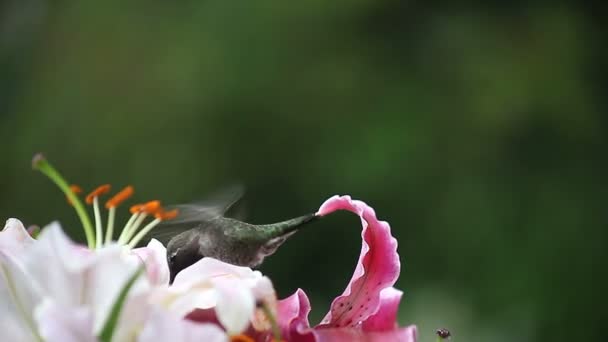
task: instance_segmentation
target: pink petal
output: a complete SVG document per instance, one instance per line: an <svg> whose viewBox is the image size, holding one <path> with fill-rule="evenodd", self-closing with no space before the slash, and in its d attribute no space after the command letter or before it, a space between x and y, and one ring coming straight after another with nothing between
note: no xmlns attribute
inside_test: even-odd
<svg viewBox="0 0 608 342"><path fill-rule="evenodd" d="M363 342L383 342L388 341L411 342L417 342L417 329L414 325L400 329L383 332L364 332L356 328L339 328L319 329L314 332L316 338L315 342L334 342L338 341Z"/></svg>
<svg viewBox="0 0 608 342"><path fill-rule="evenodd" d="M282 338L291 341L301 341L305 342L314 341L314 337L308 321L308 315L311 309L309 301L303 290L298 289L294 294L287 298L279 301L277 313L278 319L278 323L281 329Z"/></svg>
<svg viewBox="0 0 608 342"><path fill-rule="evenodd" d="M403 292L392 287L383 290L380 294L380 305L378 311L363 322L362 327L363 331L382 331L393 330L398 328L397 318L398 308Z"/></svg>
<svg viewBox="0 0 608 342"><path fill-rule="evenodd" d="M400 272L400 263L397 251L397 241L391 236L389 223L377 219L374 210L362 201L352 200L350 196L334 196L321 205L317 215L324 216L338 210L348 210L360 216L363 228L361 234L363 239L361 252L358 263L350 282L341 296L337 297L331 305L330 311L322 321L319 327L336 327L355 326L377 312L380 307L380 294L383 289L390 287L396 282Z"/></svg>
<svg viewBox="0 0 608 342"><path fill-rule="evenodd" d="M140 258L143 262L146 268L146 273L151 283L158 285L168 284L169 278L169 270L166 258L166 249L157 239L152 239L146 247L137 248L132 250L132 253Z"/></svg>

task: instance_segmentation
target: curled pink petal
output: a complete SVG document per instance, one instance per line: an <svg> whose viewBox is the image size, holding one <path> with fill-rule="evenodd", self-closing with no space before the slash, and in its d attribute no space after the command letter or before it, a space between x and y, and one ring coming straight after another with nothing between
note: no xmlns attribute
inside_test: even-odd
<svg viewBox="0 0 608 342"><path fill-rule="evenodd" d="M169 270L166 258L166 249L157 239L152 239L146 247L137 248L132 250L133 254L139 257L144 264L146 269L146 273L149 279L152 284L161 285L168 284L169 278Z"/></svg>
<svg viewBox="0 0 608 342"><path fill-rule="evenodd" d="M289 297L279 301L277 310L278 322L281 329L282 337L290 341L300 341L305 342L314 341L314 337L308 321L308 315L311 309L309 301L303 290L299 289Z"/></svg>
<svg viewBox="0 0 608 342"><path fill-rule="evenodd" d="M360 216L362 224L362 250L355 271L343 294L333 301L329 312L318 327L324 328L354 326L366 321L368 317L378 312L380 304L380 294L383 289L390 287L395 283L399 275L400 269L399 255L397 253L397 241L391 236L389 223L377 219L374 210L362 201L352 200L350 196L334 196L321 205L317 215L324 216L338 210L348 210Z"/></svg>
<svg viewBox="0 0 608 342"><path fill-rule="evenodd" d="M384 342L388 341L411 342L417 342L417 328L414 326L408 326L408 327L382 332L365 332L356 328L337 328L319 329L314 331L316 342L336 342L340 341L361 342Z"/></svg>
<svg viewBox="0 0 608 342"><path fill-rule="evenodd" d="M377 312L373 315L369 316L367 320L363 322L362 327L363 331L384 331L393 330L398 328L397 317L399 305L403 292L392 287L386 288L380 293L380 304Z"/></svg>

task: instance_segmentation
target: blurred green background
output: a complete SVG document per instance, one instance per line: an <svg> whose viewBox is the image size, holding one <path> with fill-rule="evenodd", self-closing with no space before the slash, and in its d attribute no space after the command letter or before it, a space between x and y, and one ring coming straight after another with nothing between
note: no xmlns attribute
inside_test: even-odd
<svg viewBox="0 0 608 342"><path fill-rule="evenodd" d="M605 336L606 304L607 162L608 131L605 62L608 56L604 36L605 16L598 6L561 1L493 2L434 5L410 1L171 1L93 2L6 0L0 3L0 134L3 143L0 173L0 218L19 217L26 223L43 225L58 218L73 235L81 234L77 218L60 193L47 179L31 170L30 157L41 151L72 181L88 189L107 182L119 187L133 183L139 201L156 198L168 203L195 200L224 185L239 181L248 187L246 199L250 222L267 223L313 211L332 194L350 194L372 205L380 218L389 221L398 240L403 269L397 286L406 292L400 311L400 324L418 323L422 341L433 341L434 328L449 327L457 341L601 341ZM355 215L337 214L299 232L261 267L273 280L281 298L302 287L313 300L312 321L322 318L334 296L341 293L350 278L360 250L360 225Z"/></svg>

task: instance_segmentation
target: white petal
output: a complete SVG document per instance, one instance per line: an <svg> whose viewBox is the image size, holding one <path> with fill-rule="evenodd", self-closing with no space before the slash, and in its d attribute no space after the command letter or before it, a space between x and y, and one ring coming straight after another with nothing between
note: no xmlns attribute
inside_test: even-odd
<svg viewBox="0 0 608 342"><path fill-rule="evenodd" d="M194 323L180 318L179 316L158 310L153 311L150 318L147 322L138 339L139 342L199 342L203 341L208 342L228 342L228 337L224 331L214 324L198 323Z"/></svg>
<svg viewBox="0 0 608 342"><path fill-rule="evenodd" d="M166 249L157 239L152 239L146 247L138 248L132 250L132 253L140 258L144 263L146 267L146 272L151 282L156 285L164 285L169 283L169 269L166 257Z"/></svg>
<svg viewBox="0 0 608 342"><path fill-rule="evenodd" d="M24 257L24 264L26 269L36 283L46 295L50 296L63 306L68 307L79 306L84 295L85 284L82 275L83 270L95 260L92 252L78 249L67 237L56 222L42 229L37 242L28 249L28 253Z"/></svg>
<svg viewBox="0 0 608 342"><path fill-rule="evenodd" d="M148 298L147 294L140 294L142 295L129 296L122 309L119 318L116 329L114 332L112 341L133 341L135 336L140 332L150 313L150 307L148 304Z"/></svg>
<svg viewBox="0 0 608 342"><path fill-rule="evenodd" d="M255 299L250 289L238 283L230 281L231 282L216 282L216 288L218 296L216 310L217 317L230 335L238 334L245 330L249 325L255 309Z"/></svg>
<svg viewBox="0 0 608 342"><path fill-rule="evenodd" d="M9 315L7 312L0 311L0 328L2 332L2 337L3 341L9 341L38 342L38 341L28 328L24 326L22 321L20 321L17 317Z"/></svg>
<svg viewBox="0 0 608 342"><path fill-rule="evenodd" d="M155 302L163 304L169 310L180 316L184 316L196 309L206 309L215 307L217 300L217 294L211 282L207 281L207 282L198 284L195 287L181 291L161 290L155 295Z"/></svg>
<svg viewBox="0 0 608 342"><path fill-rule="evenodd" d="M26 230L19 219L9 218L6 222L4 229L0 233L0 250L10 254L16 257L19 257L25 248L35 242L35 241Z"/></svg>
<svg viewBox="0 0 608 342"><path fill-rule="evenodd" d="M105 323L110 312L119 294L123 289L129 280L137 271L139 265L128 262L126 256L120 246L111 246L98 251L97 259L93 267L87 270L85 281L87 286L85 289L85 300L83 304L87 304L93 307L95 318L95 331L98 333ZM149 284L145 276L140 276L136 281L129 291L129 297L141 294L149 289Z"/></svg>
<svg viewBox="0 0 608 342"><path fill-rule="evenodd" d="M71 308L59 307L56 303L51 300L45 300L35 311L35 317L39 327L40 334L46 342L95 342L97 339L93 332L93 316L91 310L85 307L79 307Z"/></svg>
<svg viewBox="0 0 608 342"><path fill-rule="evenodd" d="M15 336L20 335L28 336L33 339L37 333L32 313L36 305L41 299L40 293L35 287L27 273L22 268L11 256L0 250L0 317L1 327L11 326L10 333ZM22 339L13 339L19 341Z"/></svg>
<svg viewBox="0 0 608 342"><path fill-rule="evenodd" d="M174 286L179 286L183 284L187 284L193 282L197 282L206 277L206 279L225 276L228 277L234 277L244 279L261 277L261 273L257 271L254 271L247 267L235 266L206 256L194 264L178 273L174 282Z"/></svg>

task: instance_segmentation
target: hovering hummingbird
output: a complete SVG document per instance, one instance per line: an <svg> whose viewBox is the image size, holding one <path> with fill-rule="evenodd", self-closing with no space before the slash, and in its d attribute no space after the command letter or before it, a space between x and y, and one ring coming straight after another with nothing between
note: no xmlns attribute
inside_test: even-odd
<svg viewBox="0 0 608 342"><path fill-rule="evenodd" d="M318 217L314 213L271 224L256 225L223 216L242 195L242 190L239 188L225 193L209 201L192 204L179 205L173 206L181 212L176 219L167 222L165 229L161 229L155 236L161 240L171 237L167 244L167 260L170 272L170 284L178 273L204 257L212 257L228 263L240 266L254 267L262 263L263 259L271 254L303 225L312 221Z"/></svg>

